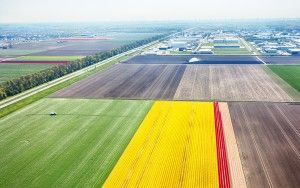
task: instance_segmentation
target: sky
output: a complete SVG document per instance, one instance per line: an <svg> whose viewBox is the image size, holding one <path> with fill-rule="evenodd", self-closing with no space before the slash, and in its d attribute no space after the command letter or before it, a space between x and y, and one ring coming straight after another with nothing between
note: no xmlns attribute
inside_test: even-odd
<svg viewBox="0 0 300 188"><path fill-rule="evenodd" d="M166 21L171 20L190 20L194 21L203 20L228 19L254 19L283 18L300 18L300 0L204 0L117 0L0 0L0 23L22 22L26 23L39 22L98 22L105 21L149 21L162 20Z"/></svg>

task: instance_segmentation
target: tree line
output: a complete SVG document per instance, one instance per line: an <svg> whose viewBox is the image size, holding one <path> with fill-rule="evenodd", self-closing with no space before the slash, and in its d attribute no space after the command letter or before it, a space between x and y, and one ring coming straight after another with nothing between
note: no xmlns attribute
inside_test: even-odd
<svg viewBox="0 0 300 188"><path fill-rule="evenodd" d="M154 41L159 40L167 36L166 33L162 35L158 35L150 38L137 41L108 51L98 53L94 55L90 56L86 56L85 58L76 60L68 64L62 65L58 65L54 66L42 71L28 75L12 80L5 82L0 85L0 100L17 94L42 84L58 78L73 72L94 64L114 56L119 54L141 46Z"/></svg>

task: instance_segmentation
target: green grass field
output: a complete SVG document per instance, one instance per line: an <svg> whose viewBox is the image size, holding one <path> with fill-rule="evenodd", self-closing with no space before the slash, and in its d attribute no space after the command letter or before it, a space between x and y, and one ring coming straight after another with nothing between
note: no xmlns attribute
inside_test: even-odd
<svg viewBox="0 0 300 188"><path fill-rule="evenodd" d="M34 53L41 52L40 50L29 50L13 49L0 49L0 57L2 56L6 57L7 56L15 56L26 55Z"/></svg>
<svg viewBox="0 0 300 188"><path fill-rule="evenodd" d="M298 91L300 92L300 65L268 65L268 66L270 69L284 80Z"/></svg>
<svg viewBox="0 0 300 188"><path fill-rule="evenodd" d="M249 52L246 48L214 48L213 51L215 55L250 55L253 53Z"/></svg>
<svg viewBox="0 0 300 188"><path fill-rule="evenodd" d="M170 51L170 54L173 55L189 55L193 53L190 51L172 51L174 50Z"/></svg>
<svg viewBox="0 0 300 188"><path fill-rule="evenodd" d="M212 42L206 42L208 43L204 43L200 46L205 47L213 47L214 45L214 43Z"/></svg>
<svg viewBox="0 0 300 188"><path fill-rule="evenodd" d="M107 177L127 145L146 114L152 105L152 101L117 100L73 99L51 99L47 98L39 101L5 117L0 120L0 149L1 153L0 158L0 187L100 187ZM48 114L53 111L57 112L57 116L52 117Z"/></svg>
<svg viewBox="0 0 300 188"><path fill-rule="evenodd" d="M44 64L0 64L0 83L7 81L23 76L37 72L48 68L54 65Z"/></svg>
<svg viewBox="0 0 300 188"><path fill-rule="evenodd" d="M18 60L29 61L72 61L74 60L83 58L85 56L23 56L15 58Z"/></svg>

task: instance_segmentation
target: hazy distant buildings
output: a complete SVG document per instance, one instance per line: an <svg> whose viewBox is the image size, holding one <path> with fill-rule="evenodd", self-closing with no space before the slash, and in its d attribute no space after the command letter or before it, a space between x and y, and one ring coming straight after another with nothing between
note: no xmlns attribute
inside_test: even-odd
<svg viewBox="0 0 300 188"><path fill-rule="evenodd" d="M300 55L300 49L289 49L288 52L292 55Z"/></svg>
<svg viewBox="0 0 300 188"><path fill-rule="evenodd" d="M213 53L212 49L199 49L199 50L192 53L196 54L213 54Z"/></svg>

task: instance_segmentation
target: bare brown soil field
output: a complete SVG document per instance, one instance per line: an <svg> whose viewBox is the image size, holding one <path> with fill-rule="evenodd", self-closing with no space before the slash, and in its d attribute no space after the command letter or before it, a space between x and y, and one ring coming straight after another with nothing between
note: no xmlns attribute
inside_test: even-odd
<svg viewBox="0 0 300 188"><path fill-rule="evenodd" d="M229 108L239 150L239 154L242 161L243 169L246 179L247 186L255 188L275 187L282 188L300 187L300 180L299 176L300 168L300 104L276 103L266 103L250 102L246 103L238 102L229 102Z"/></svg>
<svg viewBox="0 0 300 188"><path fill-rule="evenodd" d="M118 64L103 72L97 74L66 88L59 91L51 96L56 97L88 98L117 98L140 99L173 99L175 93L179 83L185 70L186 66L182 65L132 65Z"/></svg>
<svg viewBox="0 0 300 188"><path fill-rule="evenodd" d="M300 56L263 56L259 57L266 63L269 64L296 64L300 65Z"/></svg>
<svg viewBox="0 0 300 188"><path fill-rule="evenodd" d="M232 101L264 101L287 102L294 101L285 90L289 88L293 89L277 77L272 77L265 71L263 66L259 65L234 65L230 66L226 65L188 65L177 90L174 98L180 100L209 100Z"/></svg>
<svg viewBox="0 0 300 188"><path fill-rule="evenodd" d="M194 63L197 64L262 64L262 62L258 60L255 56L251 56L231 55L139 55L141 56L136 56L122 63L135 64L190 64L189 60L194 57L198 58L201 61Z"/></svg>

